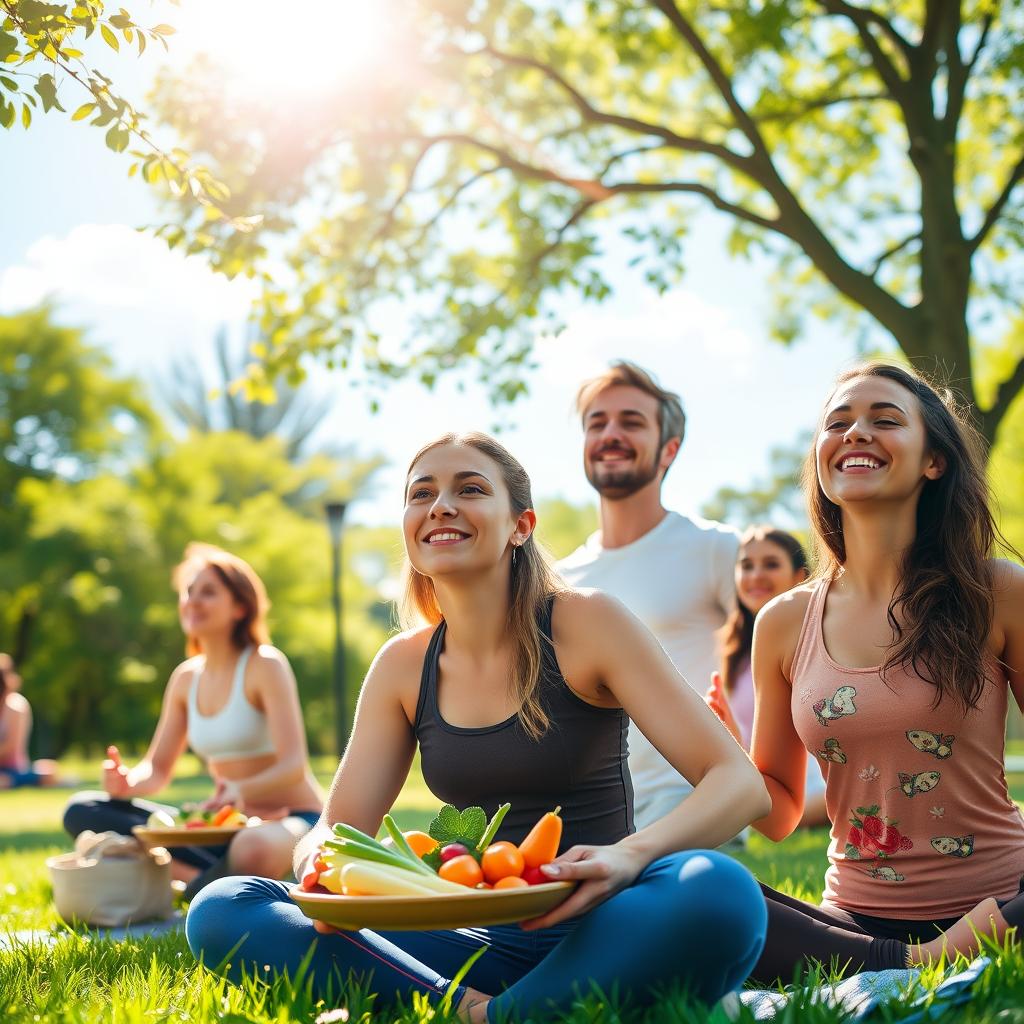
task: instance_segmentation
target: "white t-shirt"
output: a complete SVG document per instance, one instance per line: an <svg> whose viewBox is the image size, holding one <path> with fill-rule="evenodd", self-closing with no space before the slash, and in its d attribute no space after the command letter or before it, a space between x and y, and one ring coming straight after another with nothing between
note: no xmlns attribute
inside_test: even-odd
<svg viewBox="0 0 1024 1024"><path fill-rule="evenodd" d="M721 627L735 600L734 567L738 549L738 533L726 525L669 512L658 525L630 545L612 549L602 548L600 532L593 534L586 543L559 563L560 572L572 586L600 589L618 599L637 616L659 641L682 676L701 695L709 684L711 672L719 667L715 631ZM640 829L672 810L692 789L631 722L629 733L629 765L635 793L635 824Z"/></svg>

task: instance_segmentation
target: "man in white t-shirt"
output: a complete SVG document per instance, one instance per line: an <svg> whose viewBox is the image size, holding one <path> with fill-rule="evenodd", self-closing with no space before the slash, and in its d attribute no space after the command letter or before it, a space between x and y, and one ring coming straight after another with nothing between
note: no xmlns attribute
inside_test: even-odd
<svg viewBox="0 0 1024 1024"><path fill-rule="evenodd" d="M655 635L687 682L702 695L713 671L719 667L715 637L735 599L734 568L738 547L737 531L721 524L668 512L661 503L661 484L680 448L685 430L685 417L678 395L661 388L646 371L629 362L617 362L603 375L583 383L577 395L577 408L584 428L584 467L588 480L600 496L600 530L558 565L571 585L601 589L623 602ZM662 817L693 789L634 726L629 726L629 763L635 794L635 823L639 829Z"/></svg>

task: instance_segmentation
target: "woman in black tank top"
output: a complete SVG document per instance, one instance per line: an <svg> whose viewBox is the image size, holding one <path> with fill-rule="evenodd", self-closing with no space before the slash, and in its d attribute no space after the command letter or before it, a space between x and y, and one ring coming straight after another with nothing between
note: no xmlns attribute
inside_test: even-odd
<svg viewBox="0 0 1024 1024"><path fill-rule="evenodd" d="M207 964L221 962L230 949L231 973L268 964L294 972L305 956L316 986L352 971L373 974L372 988L385 1000L419 991L436 1000L448 993L451 977L480 944L488 947L451 998L466 1020L568 1007L576 994L594 984L649 1001L654 989L679 982L709 1003L742 983L762 947L766 913L759 888L744 867L708 848L718 846L769 809L767 794L756 770L639 622L605 594L571 591L554 574L532 536L536 520L527 474L504 448L484 434L448 435L420 450L409 469L404 525L408 564L405 612L429 623L394 637L378 654L363 685L350 742L334 781L323 822L296 849L296 870L300 878L334 822L344 821L373 835L402 788L418 745L425 780L438 800L492 811L506 800L513 805L498 836L517 843L542 814L561 804L565 839L559 858L544 870L552 880L576 880L580 885L558 908L533 921L466 932L324 933L313 951L314 927L288 899L284 888L266 879L226 880L202 894L189 911L189 945ZM696 789L682 805L643 831L634 833L626 738L629 716Z"/></svg>

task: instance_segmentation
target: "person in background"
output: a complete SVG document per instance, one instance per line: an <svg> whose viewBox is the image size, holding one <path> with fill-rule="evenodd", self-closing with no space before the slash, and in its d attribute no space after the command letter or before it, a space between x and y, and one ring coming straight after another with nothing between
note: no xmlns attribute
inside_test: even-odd
<svg viewBox="0 0 1024 1024"><path fill-rule="evenodd" d="M617 598L653 633L687 683L702 690L717 664L715 635L735 603L733 572L739 536L731 527L665 509L660 494L666 474L678 455L687 424L679 396L661 387L646 370L623 360L579 387L575 404L584 430L583 459L587 479L600 496L600 530L557 566L572 586L599 589ZM677 805L693 789L637 728L629 726L629 767L634 782L636 826L648 826Z"/></svg>
<svg viewBox="0 0 1024 1024"><path fill-rule="evenodd" d="M130 834L133 826L146 823L153 811L169 809L145 799L166 786L187 743L207 764L216 788L202 808L212 810L230 805L263 821L233 836L230 846L172 847L177 879L190 882L185 894L189 898L216 876L240 873L282 877L289 871L295 842L319 819L323 796L308 763L305 732L295 679L285 655L271 645L265 620L269 605L261 579L244 560L208 544L190 544L173 577L179 596L179 615L190 657L173 671L165 690L161 714L147 753L135 767L125 765L116 746L110 746L103 767L104 793L84 792L73 797L64 814L64 826L73 837L87 829Z"/></svg>
<svg viewBox="0 0 1024 1024"><path fill-rule="evenodd" d="M9 654L0 652L0 790L30 786L47 786L56 784L58 780L56 762L46 759L30 760L28 749L32 725L32 713L30 703L20 692L22 681L13 659Z"/></svg>
<svg viewBox="0 0 1024 1024"><path fill-rule="evenodd" d="M719 635L722 661L721 671L712 673L711 685L705 696L707 702L746 750L750 750L754 718L754 688L751 664L751 651L755 617L770 600L805 581L809 575L805 551L794 535L767 525L757 525L748 529L741 538L735 573L737 604ZM806 828L828 823L824 795L824 778L816 758L808 758L804 809L800 824Z"/></svg>

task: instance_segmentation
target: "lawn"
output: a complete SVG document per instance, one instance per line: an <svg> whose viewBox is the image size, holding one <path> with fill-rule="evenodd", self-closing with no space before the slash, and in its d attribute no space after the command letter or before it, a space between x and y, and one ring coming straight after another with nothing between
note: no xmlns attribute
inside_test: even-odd
<svg viewBox="0 0 1024 1024"><path fill-rule="evenodd" d="M304 989L283 979L236 988L197 968L181 934L119 942L92 939L69 931L54 945L18 942L0 956L0 1015L11 1021L140 1024L180 1021L229 1024L311 1021L330 1007L314 1003ZM0 794L0 901L4 931L49 930L60 922L52 906L44 858L70 848L60 826L60 813L68 791L14 791ZM818 895L825 864L825 831L796 834L783 844L773 844L756 835L738 856L764 882L807 899ZM982 978L970 1003L934 1019L1024 1024L1024 953L998 951L996 968ZM679 996L668 996L653 1010L643 1014L590 997L572 1014L573 1024L625 1024L629 1021L724 1024L722 1011L708 1011ZM348 1009L345 1019L353 1024L399 1020L404 1024L446 1018L424 1006L409 1006L401 1016L373 1012L372 1002L355 990L338 1003ZM396 815L402 827L424 827L437 804L419 781L413 780L402 795ZM165 796L170 803L196 799L208 792L209 782L194 765L180 776ZM795 1005L781 1021L836 1022L841 1016L826 1008ZM1024 776L1013 776L1014 798L1024 799ZM899 1020L899 1007L882 1013L880 1020ZM332 767L325 761L317 766L326 780ZM938 971L926 976L925 987L938 980ZM79 765L86 784L91 766Z"/></svg>

